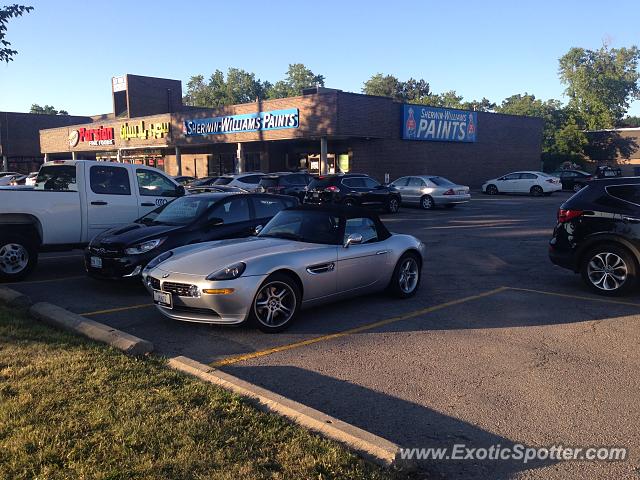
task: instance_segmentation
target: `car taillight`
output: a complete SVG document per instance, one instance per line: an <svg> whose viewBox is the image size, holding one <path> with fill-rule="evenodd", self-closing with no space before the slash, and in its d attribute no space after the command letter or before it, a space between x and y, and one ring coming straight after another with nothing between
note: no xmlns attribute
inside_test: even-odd
<svg viewBox="0 0 640 480"><path fill-rule="evenodd" d="M445 195L455 195L455 193L453 189L450 189L446 191L442 194Z"/></svg>
<svg viewBox="0 0 640 480"><path fill-rule="evenodd" d="M338 192L340 191L338 187L334 186L329 186L324 189L325 192Z"/></svg>
<svg viewBox="0 0 640 480"><path fill-rule="evenodd" d="M559 223L564 223L569 221L582 215L584 211L580 210L564 209L559 209L558 211L557 218Z"/></svg>

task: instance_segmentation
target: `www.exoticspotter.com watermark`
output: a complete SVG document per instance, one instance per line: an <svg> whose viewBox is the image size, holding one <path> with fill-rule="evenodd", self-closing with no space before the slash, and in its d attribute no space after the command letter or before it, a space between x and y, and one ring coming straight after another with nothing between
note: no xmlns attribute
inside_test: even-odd
<svg viewBox="0 0 640 480"><path fill-rule="evenodd" d="M454 461L465 460L479 461L486 460L509 461L517 461L525 464L535 461L623 461L627 459L628 451L627 447L597 446L584 447L556 445L537 447L530 447L520 444L505 446L497 444L486 447L472 447L465 444L455 444L451 447L409 448L400 448L400 459L405 460L430 460L443 461L450 460Z"/></svg>

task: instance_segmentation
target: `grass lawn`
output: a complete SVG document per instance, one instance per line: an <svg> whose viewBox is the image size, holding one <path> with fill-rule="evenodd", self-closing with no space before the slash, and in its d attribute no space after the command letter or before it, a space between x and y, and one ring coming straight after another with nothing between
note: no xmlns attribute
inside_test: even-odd
<svg viewBox="0 0 640 480"><path fill-rule="evenodd" d="M118 351L42 325L19 313L0 307L0 479L242 479L246 478L293 479L378 479L399 478L398 474L367 463L338 444L321 438L276 416L258 411L239 397L214 386L166 368L163 361L157 358L137 359L126 356Z"/></svg>

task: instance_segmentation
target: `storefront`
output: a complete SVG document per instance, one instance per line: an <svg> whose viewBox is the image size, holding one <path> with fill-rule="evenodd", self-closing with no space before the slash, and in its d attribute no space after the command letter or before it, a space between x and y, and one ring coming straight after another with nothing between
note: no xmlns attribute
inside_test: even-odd
<svg viewBox="0 0 640 480"><path fill-rule="evenodd" d="M159 93L157 103L136 101L136 82L145 81L145 98L153 98L153 80L158 80L160 90L173 81L144 77L126 76L125 89L127 105L117 117L113 114L103 115L89 124L42 130L40 136L42 152L49 155L68 153L71 157L137 163L161 168L172 174L203 176L235 172L256 171L268 172L303 169L316 173L353 172L367 173L383 181L410 174L436 174L450 177L458 182L476 186L486 179L514 170L540 169L542 119L401 104L388 98L363 95L322 88L305 91L302 96L208 109L184 106L175 97L168 102ZM134 104L147 115L128 117Z"/></svg>

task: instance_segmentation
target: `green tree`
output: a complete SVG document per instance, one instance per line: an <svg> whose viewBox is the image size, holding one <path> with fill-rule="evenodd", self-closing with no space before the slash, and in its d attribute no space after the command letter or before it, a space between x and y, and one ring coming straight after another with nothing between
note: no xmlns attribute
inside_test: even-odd
<svg viewBox="0 0 640 480"><path fill-rule="evenodd" d="M326 84L324 76L315 74L303 64L298 63L296 64L290 64L285 79L277 82L275 84L266 86L267 92L266 91L267 98L286 98L301 95L303 89L314 87L322 87Z"/></svg>
<svg viewBox="0 0 640 480"><path fill-rule="evenodd" d="M635 128L640 127L640 116L628 116L624 118L617 124L617 127Z"/></svg>
<svg viewBox="0 0 640 480"><path fill-rule="evenodd" d="M496 103L490 101L484 97L480 100L474 100L470 102L463 102L461 106L462 109L469 110L485 112L493 112L497 107Z"/></svg>
<svg viewBox="0 0 640 480"><path fill-rule="evenodd" d="M37 104L32 104L30 109L30 113L35 114L58 115L68 115L68 112L65 110L59 110L55 109L55 107L48 105L41 106Z"/></svg>
<svg viewBox="0 0 640 480"><path fill-rule="evenodd" d="M402 82L396 77L392 75L383 75L382 72L374 75L363 84L362 93L369 95L381 96L393 98L394 100L401 101L405 101L405 92L404 83Z"/></svg>
<svg viewBox="0 0 640 480"><path fill-rule="evenodd" d="M559 61L559 75L562 82L567 86L566 93L569 98L569 106L575 110L588 129L612 128L622 119L632 100L640 98L638 63L640 59L640 52L638 47L611 49L606 45L596 51L579 48L571 48Z"/></svg>
<svg viewBox="0 0 640 480"><path fill-rule="evenodd" d="M265 89L269 84L263 83L253 74L237 68L229 68L226 77L222 71L216 70L205 83L204 75L191 76L187 84L187 90L183 100L186 105L204 107L218 107L235 104L246 103L265 98Z"/></svg>
<svg viewBox="0 0 640 480"><path fill-rule="evenodd" d="M19 53L11 48L11 43L5 39L7 30L7 24L10 19L18 17L33 10L33 7L15 4L7 6L0 7L0 61L8 62L13 60L13 57Z"/></svg>

